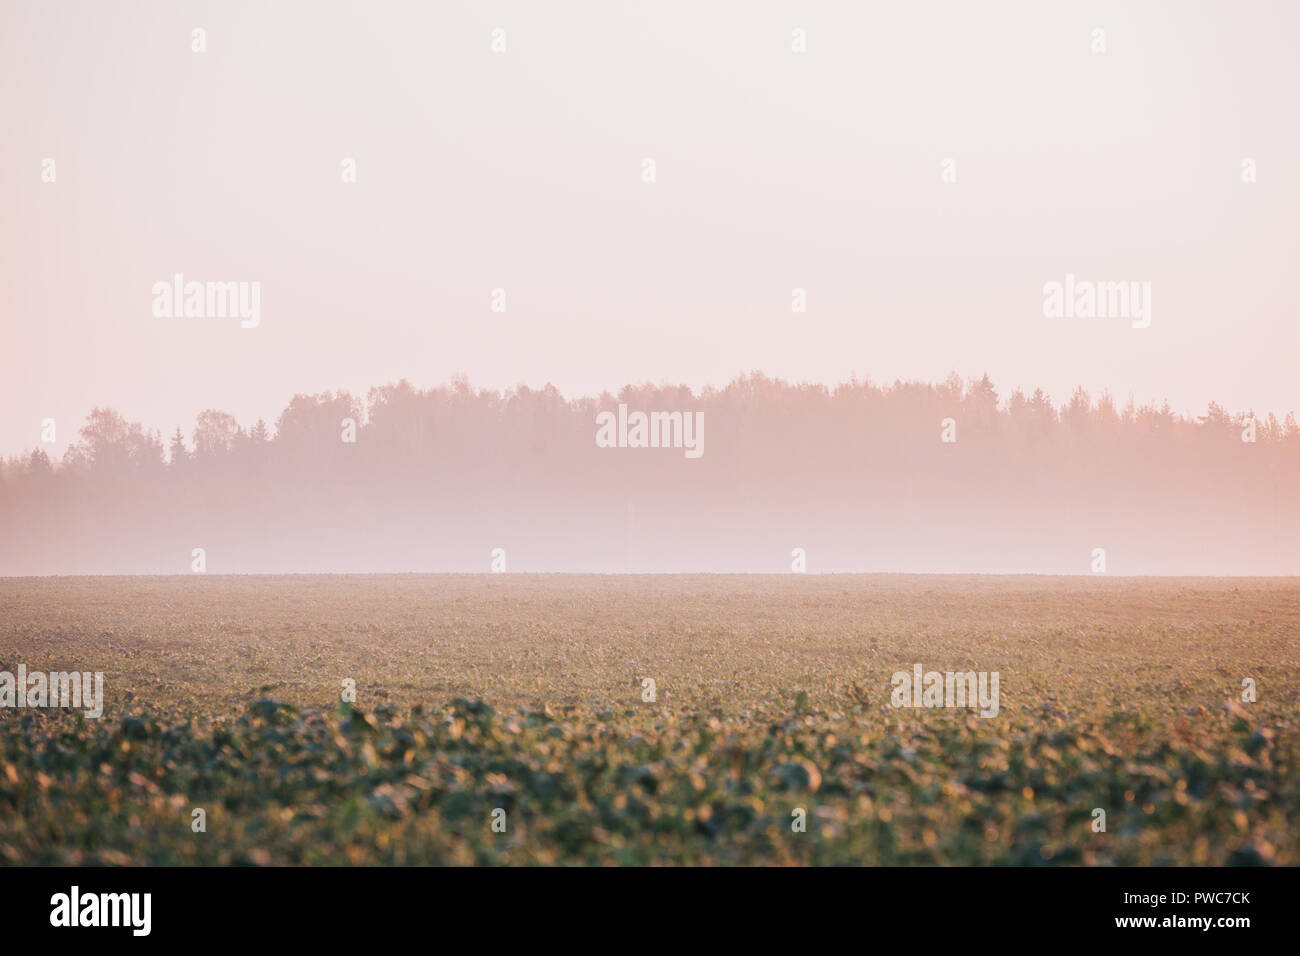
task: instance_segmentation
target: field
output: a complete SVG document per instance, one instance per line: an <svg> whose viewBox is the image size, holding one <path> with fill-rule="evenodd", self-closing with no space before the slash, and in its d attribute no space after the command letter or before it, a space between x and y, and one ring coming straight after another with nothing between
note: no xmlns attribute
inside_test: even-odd
<svg viewBox="0 0 1300 956"><path fill-rule="evenodd" d="M196 576L0 579L0 671L103 671L105 716L95 721L74 710L0 708L0 861L9 864L531 864L1300 864L1300 582L1295 579L1123 579L1078 577L421 575L417 576ZM994 718L964 708L891 706L891 675L920 663L925 670L998 672L1000 709ZM356 705L341 700L347 682L355 681ZM1254 681L1256 700L1242 701L1245 678Z"/></svg>

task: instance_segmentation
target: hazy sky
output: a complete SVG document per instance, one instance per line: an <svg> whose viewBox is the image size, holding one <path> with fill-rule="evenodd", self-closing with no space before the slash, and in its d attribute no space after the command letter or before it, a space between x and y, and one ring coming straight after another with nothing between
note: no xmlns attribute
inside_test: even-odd
<svg viewBox="0 0 1300 956"><path fill-rule="evenodd" d="M1300 3L564 3L88 2L4 2L0 7L0 406L0 455L36 447L42 418L57 419L59 454L94 405L108 405L165 433L209 407L272 421L293 394L408 380L427 387L463 371L478 386L553 383L569 396L646 380L718 385L747 370L832 384L855 373L880 381L989 373L1001 391L1042 385L1061 403L1076 384L1200 413L1208 400L1259 412L1297 409L1300 123ZM1082 279L1151 282L1152 325L1137 330L1124 320L1045 319L1042 286L1069 273ZM244 330L236 319L155 318L151 286L180 272L188 279L261 282L261 326ZM791 312L793 288L807 289L807 313ZM341 182L343 158L356 158L357 183ZM506 313L490 311L492 289L506 289ZM807 53L791 52L793 29L806 30ZM195 27L206 29L207 52L191 52ZM1242 183L1244 157L1255 160L1258 182ZM956 183L940 181L944 159L955 159ZM657 182L642 182L643 159L655 160ZM55 159L56 182L41 182L44 159ZM1094 28L1105 29L1105 53L1092 53ZM507 49L491 51L499 27Z"/></svg>

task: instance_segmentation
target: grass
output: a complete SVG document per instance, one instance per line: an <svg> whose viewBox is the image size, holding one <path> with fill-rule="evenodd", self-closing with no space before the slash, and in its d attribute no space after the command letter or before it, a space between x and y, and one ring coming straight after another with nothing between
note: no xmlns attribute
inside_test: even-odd
<svg viewBox="0 0 1300 956"><path fill-rule="evenodd" d="M1300 862L1298 742L1300 583L1292 579L1152 579L878 576L540 576L195 577L0 579L0 669L104 671L105 718L96 722L69 711L0 709L0 859L7 863L892 864L1293 864ZM1001 711L989 720L956 709L902 710L890 706L890 675L919 661L926 669L999 671ZM339 700L344 680L356 681L356 706ZM1243 678L1257 682L1257 701L1241 701ZM206 812L206 832L190 829L196 807ZM656 701L642 700L643 678L655 680ZM1106 832L1092 831L1096 808L1106 811ZM806 832L792 831L795 810L806 812ZM495 810L504 811L505 832L492 829Z"/></svg>

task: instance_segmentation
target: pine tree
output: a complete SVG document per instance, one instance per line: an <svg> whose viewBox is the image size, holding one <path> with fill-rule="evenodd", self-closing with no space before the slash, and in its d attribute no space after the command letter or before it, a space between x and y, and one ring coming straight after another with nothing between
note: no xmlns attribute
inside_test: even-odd
<svg viewBox="0 0 1300 956"><path fill-rule="evenodd" d="M169 463L172 468L181 467L189 461L189 454L185 446L183 433L178 425L169 445Z"/></svg>

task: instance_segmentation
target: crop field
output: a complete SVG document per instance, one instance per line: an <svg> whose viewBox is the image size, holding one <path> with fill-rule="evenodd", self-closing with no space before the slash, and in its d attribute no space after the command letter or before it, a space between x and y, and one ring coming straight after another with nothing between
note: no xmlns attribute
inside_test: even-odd
<svg viewBox="0 0 1300 956"><path fill-rule="evenodd" d="M0 578L0 672L103 672L103 717L73 707L0 707L0 861L6 864L810 864L1219 865L1300 863L1300 581L1293 579L899 576L598 576L480 575ZM996 715L968 706L896 706L894 674L926 671L997 674Z"/></svg>

